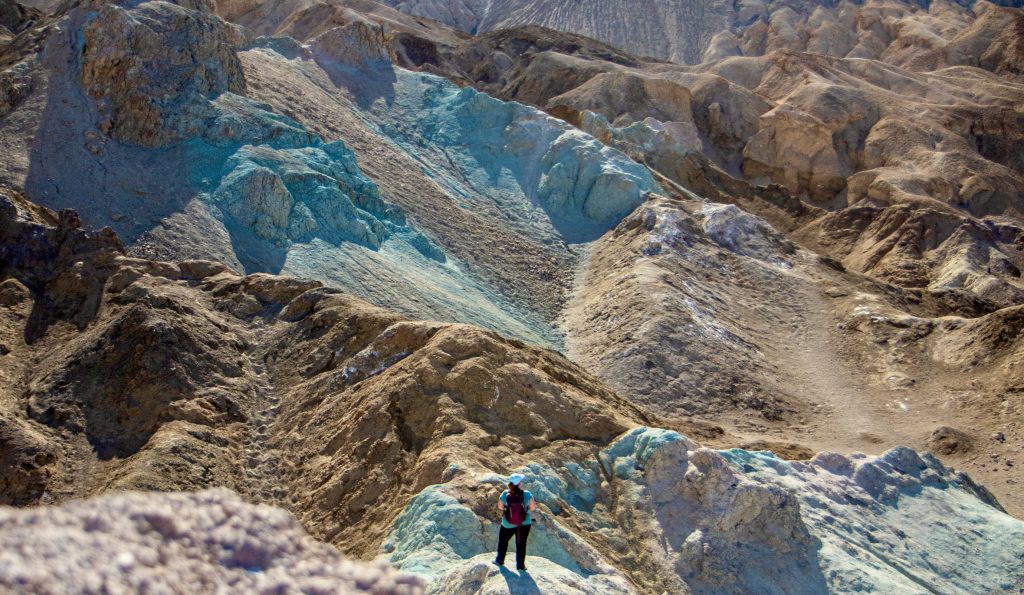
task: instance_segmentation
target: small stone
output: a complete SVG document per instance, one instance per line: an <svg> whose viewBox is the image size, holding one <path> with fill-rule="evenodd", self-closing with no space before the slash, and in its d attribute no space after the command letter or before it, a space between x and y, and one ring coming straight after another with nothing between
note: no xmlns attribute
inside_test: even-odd
<svg viewBox="0 0 1024 595"><path fill-rule="evenodd" d="M31 293L25 286L15 279L7 279L0 283L0 306L13 306L23 303L31 297Z"/></svg>
<svg viewBox="0 0 1024 595"><path fill-rule="evenodd" d="M994 434L993 433L992 437L994 440L1000 443L1004 443L1005 441L1005 437L1003 433L1002 432L998 432Z"/></svg>
<svg viewBox="0 0 1024 595"><path fill-rule="evenodd" d="M943 426L934 430L928 441L928 448L937 454L948 455L970 452L973 442L968 434L956 429L947 426Z"/></svg>
<svg viewBox="0 0 1024 595"><path fill-rule="evenodd" d="M4 356L9 354L11 350L10 349L6 344L2 343L0 343L0 356Z"/></svg>
<svg viewBox="0 0 1024 595"><path fill-rule="evenodd" d="M646 256L654 256L660 254L662 250L662 246L660 242L654 241L649 241L642 250L642 253Z"/></svg>

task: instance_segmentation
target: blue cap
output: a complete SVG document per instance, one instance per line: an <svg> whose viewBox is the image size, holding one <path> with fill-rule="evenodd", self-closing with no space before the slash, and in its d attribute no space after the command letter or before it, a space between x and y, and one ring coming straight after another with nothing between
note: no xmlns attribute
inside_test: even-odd
<svg viewBox="0 0 1024 595"><path fill-rule="evenodd" d="M516 473L511 475L508 479L509 483L514 485L518 485L525 479L525 475L520 473Z"/></svg>

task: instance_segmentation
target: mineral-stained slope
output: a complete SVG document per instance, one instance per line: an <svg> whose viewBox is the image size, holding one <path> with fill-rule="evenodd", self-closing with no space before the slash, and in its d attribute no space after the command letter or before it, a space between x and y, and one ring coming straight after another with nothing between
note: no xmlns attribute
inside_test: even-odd
<svg viewBox="0 0 1024 595"><path fill-rule="evenodd" d="M173 490L228 486L250 500L284 506L310 533L351 555L380 559L425 579L431 592L535 590L554 593L684 593L916 591L978 592L1010 589L1024 578L1024 523L1005 514L987 491L928 456L901 447L880 456L822 454L807 463L787 462L768 453L704 448L676 431L651 428L652 417L555 352L534 348L471 326L409 320L312 281L261 274L242 277L211 261L160 262L128 257L114 233L85 231L72 211L53 214L6 190L0 203L0 275L4 279L0 326L5 347L0 440L5 447L0 486L5 503L45 503L121 489ZM356 568L301 534L291 517L276 509L243 505L221 491L188 496L120 496L43 511L0 513L0 534L18 543L0 553L0 584L69 586L64 573L38 573L37 565L74 545L70 568L86 567L90 551L108 554L87 573L132 587L144 581L185 592L181 579L256 588L268 581L337 590L354 586L386 592L415 584L394 574ZM530 573L502 572L487 563L496 534L494 500L505 473L526 472L542 508L531 538ZM678 424L678 428L698 436L701 426ZM150 570L154 555L164 570Z"/></svg>
<svg viewBox="0 0 1024 595"><path fill-rule="evenodd" d="M990 302L990 309L1019 303L1022 297L1020 237L1024 180L1018 160L1024 87L1013 80L978 68L958 67L923 73L861 59L838 59L781 50L760 58L730 58L691 68L647 63L591 42L536 28L492 33L440 53L439 66L424 64L495 95L539 105L644 163L659 175L713 200L734 202L764 217L803 245L842 261L847 267L904 287L964 290Z"/></svg>
<svg viewBox="0 0 1024 595"><path fill-rule="evenodd" d="M658 187L646 169L568 125L531 108L499 101L455 86L441 78L395 69L376 28L359 21L318 34L305 48L288 39L254 39L250 32L219 20L208 8L153 2L125 7L101 3L76 7L48 33L46 47L9 70L26 91L12 101L0 133L10 157L3 177L49 206L76 206L90 222L111 223L134 254L182 258L214 258L238 270L295 273L330 281L368 299L418 316L474 322L549 346L562 343L556 325L578 255L572 245L591 240L615 223Z"/></svg>
<svg viewBox="0 0 1024 595"><path fill-rule="evenodd" d="M536 478L530 487L548 506L540 525L531 530L531 552L581 575L567 592L779 593L855 592L866 589L910 593L998 591L1012 588L1022 580L1020 562L1000 544L967 537L963 531L936 531L953 517L981 527L992 527L1019 541L1022 523L988 507L986 492L944 469L931 456L921 457L909 449L895 449L878 458L824 453L805 463L789 463L766 453L704 449L677 433L639 427L619 437L590 461L549 465L530 463L523 470ZM512 593L523 578L488 565L491 530L462 503L457 481L422 491L395 522L393 532L384 545L387 557L401 568L432 577L432 592L471 591L502 592L502 577ZM542 561L536 583L542 592L558 592L549 565ZM474 478L475 484L497 484L500 479L485 473ZM991 579L987 561L1000 569ZM583 535L594 549L582 548Z"/></svg>
<svg viewBox="0 0 1024 595"><path fill-rule="evenodd" d="M570 122L649 166L655 173L711 199L742 203L802 244L843 262L847 267L904 287L967 291L988 302L988 310L1019 303L1022 296L1019 243L1024 185L1019 161L1023 88L1007 73L975 59L961 63L969 66L945 67L914 62L887 64L858 57L843 59L777 48L761 58L730 57L689 68L647 62L594 41L533 27L497 32L466 40L439 33L436 26L422 25L393 32L388 46L400 63L469 83L493 95L536 105ZM998 51L1001 41L981 35L973 43L977 52ZM391 32L390 19L374 12L365 16ZM1021 19L1021 10L985 6L1012 19ZM810 206L802 207L786 195L806 201Z"/></svg>

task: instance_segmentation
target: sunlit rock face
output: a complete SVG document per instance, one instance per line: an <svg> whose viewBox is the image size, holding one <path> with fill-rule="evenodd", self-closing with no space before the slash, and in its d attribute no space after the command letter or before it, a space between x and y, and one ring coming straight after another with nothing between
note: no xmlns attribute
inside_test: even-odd
<svg viewBox="0 0 1024 595"><path fill-rule="evenodd" d="M902 447L878 457L824 453L807 462L786 462L767 452L709 450L674 432L639 427L619 437L590 460L527 464L520 469L530 478L528 487L551 511L531 529L529 574L487 567L487 557L497 530L495 524L474 514L475 503L457 499L455 485L431 486L412 499L384 543L384 559L430 580L433 593L463 587L495 589L503 579L511 585L533 581L557 593L640 592L662 590L697 593L792 592L855 592L867 589L915 592L949 589L971 591L1005 589L1019 579L1024 569L1015 553L980 536L990 531L1019 537L1024 533L1024 524L1000 511L986 491L931 458ZM501 486L501 477L485 473L461 478L469 484ZM952 514L978 531L964 532L947 522Z"/></svg>

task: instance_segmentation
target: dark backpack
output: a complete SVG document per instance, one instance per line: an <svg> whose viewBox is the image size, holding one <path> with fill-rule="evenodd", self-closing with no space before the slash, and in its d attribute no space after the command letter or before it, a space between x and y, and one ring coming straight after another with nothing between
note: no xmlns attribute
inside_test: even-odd
<svg viewBox="0 0 1024 595"><path fill-rule="evenodd" d="M523 491L515 491L509 490L506 495L505 519L511 524L518 527L526 520L526 514L525 497Z"/></svg>

